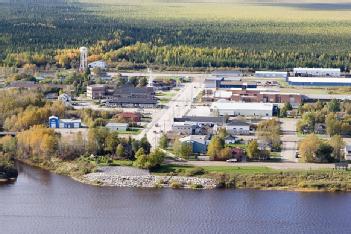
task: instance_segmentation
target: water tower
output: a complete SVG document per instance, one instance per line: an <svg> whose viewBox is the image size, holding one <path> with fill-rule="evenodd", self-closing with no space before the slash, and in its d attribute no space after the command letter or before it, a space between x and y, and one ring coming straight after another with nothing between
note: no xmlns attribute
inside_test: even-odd
<svg viewBox="0 0 351 234"><path fill-rule="evenodd" d="M85 47L81 47L80 50L80 65L79 70L81 71L85 71L87 69L88 65L88 49Z"/></svg>

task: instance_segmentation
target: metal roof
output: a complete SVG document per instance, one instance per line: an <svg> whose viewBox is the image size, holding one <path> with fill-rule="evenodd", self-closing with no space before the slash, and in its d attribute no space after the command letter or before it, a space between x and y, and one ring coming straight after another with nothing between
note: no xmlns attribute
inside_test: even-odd
<svg viewBox="0 0 351 234"><path fill-rule="evenodd" d="M262 110L269 111L273 110L273 106L275 106L271 103L254 103L232 102L216 102L211 105L211 109L218 109L237 110L235 109L244 110Z"/></svg>
<svg viewBox="0 0 351 234"><path fill-rule="evenodd" d="M326 83L324 84L331 83L350 84L351 84L351 78L341 78L323 77L289 77L288 80L289 82L293 82L310 83Z"/></svg>

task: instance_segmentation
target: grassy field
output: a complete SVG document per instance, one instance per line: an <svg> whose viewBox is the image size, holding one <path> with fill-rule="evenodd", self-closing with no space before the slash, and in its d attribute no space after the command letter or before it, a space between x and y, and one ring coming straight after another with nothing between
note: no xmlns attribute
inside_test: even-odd
<svg viewBox="0 0 351 234"><path fill-rule="evenodd" d="M162 165L160 168L153 172L153 174L160 175L201 176L210 178L214 178L221 187L236 188L262 189L265 190L284 190L307 191L351 191L351 171L319 170L276 170L265 167L241 167L237 166L233 167L212 166L202 167L185 166L177 165Z"/></svg>

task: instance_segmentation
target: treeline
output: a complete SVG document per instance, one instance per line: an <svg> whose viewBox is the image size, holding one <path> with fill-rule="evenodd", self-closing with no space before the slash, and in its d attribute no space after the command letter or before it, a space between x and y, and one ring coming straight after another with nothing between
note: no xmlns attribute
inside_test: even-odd
<svg viewBox="0 0 351 234"><path fill-rule="evenodd" d="M299 112L303 117L298 121L297 126L297 131L304 134L324 132L331 136L336 135L340 135L351 136L351 103L349 100L341 101L333 100L328 103L319 102L312 104L305 104L299 107Z"/></svg>
<svg viewBox="0 0 351 234"><path fill-rule="evenodd" d="M346 70L350 64L350 56L351 46L345 33L337 30L349 27L349 22L328 23L308 22L293 23L283 22L255 22L245 21L225 22L207 21L201 22L194 20L159 21L139 20L132 18L112 18L94 15L94 12L86 11L85 5L72 1L55 1L45 0L28 2L23 0L17 1L5 1L2 5L0 17L0 58L5 66L22 66L26 64L35 64L40 67L49 64L55 64L60 67L77 67L77 48L84 45L90 47L91 55L90 60L96 60L102 58L117 62L126 61L133 63L162 65L166 66L185 67L245 67L267 69L277 69L290 68L298 66L315 67L339 67ZM323 28L332 29L330 33L323 32ZM314 33L309 33L312 27ZM68 49L61 51L57 49Z"/></svg>
<svg viewBox="0 0 351 234"><path fill-rule="evenodd" d="M168 67L192 67L196 68L207 67L234 67L260 69L284 69L298 67L338 67L345 71L349 69L351 62L351 54L342 54L338 55L301 52L280 52L272 50L261 51L230 48L211 48L207 47L203 48L188 46L159 46L148 43L138 43L120 48L115 50L97 49L96 46L99 46L100 40L98 44L91 46L90 61L95 61L100 59L104 59L113 66L119 63L128 62L137 66L141 64L145 66L152 65L162 65ZM22 52L18 54L14 53L8 54L3 63L8 66L13 66L22 67L26 64L34 64L37 66L54 65L58 67L71 68L77 68L79 65L79 54L78 49L73 50L70 49L66 50L59 50L49 55Z"/></svg>

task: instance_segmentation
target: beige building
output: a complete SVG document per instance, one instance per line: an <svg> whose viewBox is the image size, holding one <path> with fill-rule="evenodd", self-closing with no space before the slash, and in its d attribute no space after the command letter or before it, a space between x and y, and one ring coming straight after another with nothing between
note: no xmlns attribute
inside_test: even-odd
<svg viewBox="0 0 351 234"><path fill-rule="evenodd" d="M100 85L96 84L98 85L93 85L87 86L87 97L91 99L98 99L104 97L106 93L106 85Z"/></svg>

